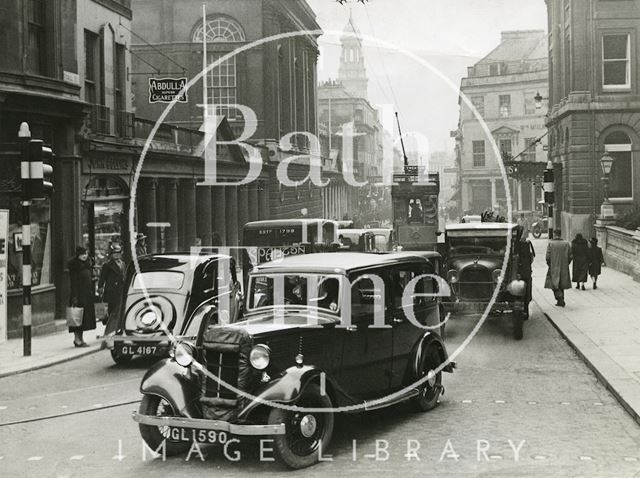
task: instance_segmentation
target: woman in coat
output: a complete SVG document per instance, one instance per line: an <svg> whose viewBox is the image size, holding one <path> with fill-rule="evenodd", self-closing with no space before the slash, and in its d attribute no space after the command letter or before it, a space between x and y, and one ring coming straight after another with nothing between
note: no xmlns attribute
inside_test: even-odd
<svg viewBox="0 0 640 478"><path fill-rule="evenodd" d="M601 267L605 265L602 251L598 244L597 238L591 238L590 256L589 275L591 276L593 283L593 290L597 289L597 281L598 277L601 273Z"/></svg>
<svg viewBox="0 0 640 478"><path fill-rule="evenodd" d="M94 308L94 291L92 279L92 264L86 249L82 247L77 247L75 257L68 262L68 266L70 283L70 294L69 305L84 308L82 324L77 327L69 327L69 332L74 333L74 345L77 347L86 347L90 346L83 341L83 332L86 330L94 330L96 327L96 322Z"/></svg>
<svg viewBox="0 0 640 478"><path fill-rule="evenodd" d="M585 290L584 282L586 282L589 269L590 255L589 248L587 240L583 238L582 234L578 233L572 242L573 270L572 269L573 282L576 282L576 289L580 289Z"/></svg>

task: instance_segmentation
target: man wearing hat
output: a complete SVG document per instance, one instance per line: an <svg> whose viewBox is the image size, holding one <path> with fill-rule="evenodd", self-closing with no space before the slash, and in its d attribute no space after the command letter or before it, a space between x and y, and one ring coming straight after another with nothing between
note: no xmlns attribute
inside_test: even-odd
<svg viewBox="0 0 640 478"><path fill-rule="evenodd" d="M147 249L146 240L147 236L142 233L137 233L136 236L136 244L135 248L136 252L136 256L140 256L147 255Z"/></svg>
<svg viewBox="0 0 640 478"><path fill-rule="evenodd" d="M111 246L110 257L109 261L103 265L101 272L98 286L103 299L108 304L108 317L118 314L120 307L124 290L125 268L125 264L122 258L122 247L117 242ZM106 324L106 317L101 320Z"/></svg>

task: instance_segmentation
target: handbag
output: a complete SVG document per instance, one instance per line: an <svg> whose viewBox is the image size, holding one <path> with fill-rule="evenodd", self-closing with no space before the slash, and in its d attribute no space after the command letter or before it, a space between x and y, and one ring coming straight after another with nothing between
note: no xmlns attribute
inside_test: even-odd
<svg viewBox="0 0 640 478"><path fill-rule="evenodd" d="M104 320L108 315L108 304L104 302L100 301L101 302L95 302L94 305L94 310L96 319L104 322Z"/></svg>
<svg viewBox="0 0 640 478"><path fill-rule="evenodd" d="M75 307L71 306L66 308L66 321L68 327L78 327L82 326L83 321L84 307Z"/></svg>

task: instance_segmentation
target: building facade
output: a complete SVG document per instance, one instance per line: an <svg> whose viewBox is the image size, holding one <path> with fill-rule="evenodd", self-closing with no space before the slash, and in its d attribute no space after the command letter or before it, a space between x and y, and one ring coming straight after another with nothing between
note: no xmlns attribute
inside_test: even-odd
<svg viewBox="0 0 640 478"><path fill-rule="evenodd" d="M535 210L541 195L540 186L531 181L518 181L503 178L500 168L500 160L516 157L522 161L546 161L546 154L542 147L546 144L544 118L544 110L536 108L534 97L539 93L546 97L548 81L547 38L544 31L503 31L500 44L490 53L476 64L468 68L468 75L461 81L460 114L458 130L451 135L457 140L456 153L459 163L461 194L461 208L463 213L479 213L488 208L499 208L506 212L508 183L513 210ZM476 112L463 100L463 95L471 102Z"/></svg>
<svg viewBox="0 0 640 478"><path fill-rule="evenodd" d="M637 153L640 137L638 133L640 122L640 63L637 58L640 47L640 4L632 1L595 1L547 0L549 32L549 109L546 123L549 131L549 156L554 164L556 187L556 226L562 229L564 237L572 237L578 232L593 236L595 219L600 215L600 207L604 199L603 175L600 160L606 150L614 160L609 176L609 196L614 215L620 215L640 206L640 158Z"/></svg>

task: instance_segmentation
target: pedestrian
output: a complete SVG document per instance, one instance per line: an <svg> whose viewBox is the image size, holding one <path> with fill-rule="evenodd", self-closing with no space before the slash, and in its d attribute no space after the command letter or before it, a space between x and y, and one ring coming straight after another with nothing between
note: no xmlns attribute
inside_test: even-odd
<svg viewBox="0 0 640 478"><path fill-rule="evenodd" d="M589 248L587 240L583 238L582 234L577 233L571 245L573 260L572 272L573 280L576 284L576 289L586 290L584 284L587 280L587 276L589 268Z"/></svg>
<svg viewBox="0 0 640 478"><path fill-rule="evenodd" d="M143 256L148 254L146 240L147 236L142 233L137 233L136 236L136 243L135 248L136 252L136 256Z"/></svg>
<svg viewBox="0 0 640 478"><path fill-rule="evenodd" d="M561 230L553 230L553 238L549 243L546 252L546 261L548 265L548 269L545 281L545 288L552 289L557 302L555 305L565 307L564 290L572 288L569 266L572 260L571 246L568 241L561 239Z"/></svg>
<svg viewBox="0 0 640 478"><path fill-rule="evenodd" d="M530 230L529 223L527 219L526 218L524 213L521 213L517 223L521 228L522 232L522 237L527 238L529 234Z"/></svg>
<svg viewBox="0 0 640 478"><path fill-rule="evenodd" d="M520 238L518 252L518 272L521 278L526 282L527 286L525 297L524 318L528 320L529 314L529 305L532 299L532 266L535 256L535 250L532 243L528 239L528 231L526 234L522 231Z"/></svg>
<svg viewBox="0 0 640 478"><path fill-rule="evenodd" d="M598 241L596 237L590 239L591 245L589 250L590 254L589 275L591 276L593 284L593 290L597 289L597 281L598 277L601 273L601 267L606 265L604 261L603 254L601 248L597 245Z"/></svg>
<svg viewBox="0 0 640 478"><path fill-rule="evenodd" d="M96 327L95 313L93 304L95 299L94 289L92 279L92 262L85 247L77 247L75 251L75 255L67 264L69 273L70 289L69 305L72 307L79 307L83 308L83 312L82 325L75 327L69 327L69 332L74 334L74 340L73 342L75 347L86 347L90 346L83 340L83 332L87 330L94 330Z"/></svg>
<svg viewBox="0 0 640 478"><path fill-rule="evenodd" d="M125 269L125 264L122 258L122 247L118 244L114 244L111 249L110 259L103 265L98 286L103 300L107 303L108 309L107 318L102 319L105 325L109 318L118 316L122 300L122 296L124 291Z"/></svg>

